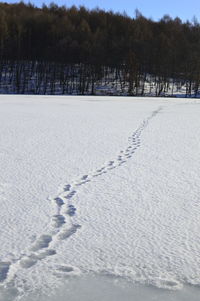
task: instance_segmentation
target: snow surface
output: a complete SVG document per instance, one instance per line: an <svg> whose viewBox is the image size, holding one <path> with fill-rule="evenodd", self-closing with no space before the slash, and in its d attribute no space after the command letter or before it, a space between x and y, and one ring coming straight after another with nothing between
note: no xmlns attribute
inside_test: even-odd
<svg viewBox="0 0 200 301"><path fill-rule="evenodd" d="M0 244L0 301L11 300L21 300L35 294L50 294L68 278L90 274L119 278L132 283L138 283L171 290L180 289L185 285L200 285L199 271L200 267L200 164L199 156L200 144L200 100L150 98L22 96L0 96Z"/></svg>

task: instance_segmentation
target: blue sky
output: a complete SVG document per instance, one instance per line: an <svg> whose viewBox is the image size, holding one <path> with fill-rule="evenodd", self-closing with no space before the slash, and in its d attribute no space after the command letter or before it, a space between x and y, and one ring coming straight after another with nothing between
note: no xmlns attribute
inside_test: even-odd
<svg viewBox="0 0 200 301"><path fill-rule="evenodd" d="M183 20L192 20L194 14L200 22L200 0L59 0L57 1L53 1L59 5L65 5L69 7L73 5L80 6L78 5L83 5L89 8L93 8L98 7L108 10L112 9L113 11L117 11L121 12L126 11L129 16L134 17L134 12L136 8L140 10L145 17L151 17L155 20L157 20L163 16L164 14L168 14L173 17L179 16ZM42 2L48 4L53 0L29 0L37 6L41 6ZM19 1L15 0L8 0L6 1L11 3Z"/></svg>

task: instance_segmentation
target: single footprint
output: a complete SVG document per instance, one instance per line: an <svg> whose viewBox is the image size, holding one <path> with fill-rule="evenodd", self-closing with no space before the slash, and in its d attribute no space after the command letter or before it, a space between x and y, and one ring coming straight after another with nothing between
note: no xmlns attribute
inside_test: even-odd
<svg viewBox="0 0 200 301"><path fill-rule="evenodd" d="M70 191L71 187L71 186L72 185L68 184L64 186L64 191L67 191L65 192Z"/></svg>
<svg viewBox="0 0 200 301"><path fill-rule="evenodd" d="M56 197L55 200L57 205L60 207L64 204L64 202L60 197Z"/></svg>
<svg viewBox="0 0 200 301"><path fill-rule="evenodd" d="M64 197L67 199L71 199L76 193L76 191L74 190L71 192L66 196Z"/></svg>
<svg viewBox="0 0 200 301"><path fill-rule="evenodd" d="M11 263L9 262L0 262L0 283L2 282L7 278L7 274L8 274Z"/></svg>
<svg viewBox="0 0 200 301"><path fill-rule="evenodd" d="M37 240L35 244L31 249L31 251L37 251L44 248L48 248L49 245L52 240L52 237L49 235L41 235L39 239Z"/></svg>
<svg viewBox="0 0 200 301"><path fill-rule="evenodd" d="M76 209L73 205L69 205L68 207L67 214L70 216L74 216L76 212Z"/></svg>
<svg viewBox="0 0 200 301"><path fill-rule="evenodd" d="M77 224L73 224L71 228L64 229L59 235L58 237L60 240L64 240L68 238L72 235L76 233L79 228L81 228L81 226Z"/></svg>
<svg viewBox="0 0 200 301"><path fill-rule="evenodd" d="M46 250L41 252L37 254L31 254L30 256L26 256L26 257L21 259L20 262L21 267L25 268L26 269L27 269L31 267L37 263L39 261L44 259L49 256L52 256L56 254L56 251L52 249L48 249L50 250Z"/></svg>
<svg viewBox="0 0 200 301"><path fill-rule="evenodd" d="M54 273L58 278L63 277L76 276L81 274L81 272L79 268L68 265L61 265L57 267Z"/></svg>
<svg viewBox="0 0 200 301"><path fill-rule="evenodd" d="M59 215L54 215L52 219L55 227L58 228L60 228L64 223L65 225L65 217L63 215L57 214Z"/></svg>
<svg viewBox="0 0 200 301"><path fill-rule="evenodd" d="M74 271L73 267L69 266L61 266L56 270L58 270L62 272L70 273L70 272Z"/></svg>
<svg viewBox="0 0 200 301"><path fill-rule="evenodd" d="M37 260L35 256L31 256L23 258L20 262L21 267L25 268L26 269L30 268L31 267L37 263Z"/></svg>

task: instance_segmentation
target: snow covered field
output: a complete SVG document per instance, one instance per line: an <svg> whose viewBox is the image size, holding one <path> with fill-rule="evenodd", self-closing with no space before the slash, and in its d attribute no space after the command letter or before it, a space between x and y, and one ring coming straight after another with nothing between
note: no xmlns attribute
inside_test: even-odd
<svg viewBox="0 0 200 301"><path fill-rule="evenodd" d="M131 284L135 283L164 289L182 291L188 285L200 286L200 155L200 100L156 98L72 97L34 96L0 96L0 261L0 301L21 300L29 301L34 296L50 295L65 284L70 291L70 282L74 291L76 282L85 277L106 277Z"/></svg>

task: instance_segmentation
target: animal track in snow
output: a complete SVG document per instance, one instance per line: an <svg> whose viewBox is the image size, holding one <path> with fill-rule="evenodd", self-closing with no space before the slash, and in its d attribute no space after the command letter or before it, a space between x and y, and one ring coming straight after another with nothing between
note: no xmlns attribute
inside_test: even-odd
<svg viewBox="0 0 200 301"><path fill-rule="evenodd" d="M56 254L56 251L52 249L48 249L48 250L43 251L37 254L33 254L29 256L22 258L19 263L20 263L21 267L26 268L26 269L31 267L37 263L38 261L43 259L47 257L48 256L52 256Z"/></svg>
<svg viewBox="0 0 200 301"><path fill-rule="evenodd" d="M143 131L148 125L150 120L160 112L162 108L159 108L152 113L149 117L145 119L128 140L129 144L124 150L120 150L115 159L109 161L99 168L94 171L79 177L77 181L74 181L72 185L68 183L64 185L62 192L53 199L52 202L56 208L56 214L52 215L51 221L51 225L49 225L49 234L42 234L32 245L29 250L31 254L20 255L20 259L10 262L0 262L0 284L3 283L11 281L16 274L19 267L24 268L30 268L39 261L44 259L49 256L52 256L56 254L56 250L51 248L51 244L53 241L62 240L68 239L78 231L82 226L78 224L74 224L73 218L76 213L76 207L71 203L77 192L78 187L86 184L96 177L102 176L102 175L107 173L111 170L118 167L127 162L141 145L140 137ZM72 274L76 268L66 266L57 269L57 271ZM52 223L55 230L52 234L51 227ZM8 277L10 273L11 277Z"/></svg>
<svg viewBox="0 0 200 301"><path fill-rule="evenodd" d="M49 235L44 235L46 234L42 235L41 235L39 239L36 241L35 245L32 246L31 250L33 251L37 251L44 248L48 248L49 245L52 240L52 237Z"/></svg>
<svg viewBox="0 0 200 301"><path fill-rule="evenodd" d="M62 266L58 268L58 270L64 272L69 273L73 271L74 269L72 267L68 266Z"/></svg>
<svg viewBox="0 0 200 301"><path fill-rule="evenodd" d="M71 187L71 186L72 185L69 184L65 185L63 190L66 191L70 191Z"/></svg>
<svg viewBox="0 0 200 301"><path fill-rule="evenodd" d="M53 219L53 223L56 228L60 228L64 223L65 225L65 217L63 215L59 214L55 215L54 214L52 221Z"/></svg>
<svg viewBox="0 0 200 301"><path fill-rule="evenodd" d="M59 233L58 237L60 240L64 240L68 238L75 233L76 233L79 228L81 228L81 226L77 224L73 224L71 228L69 228L63 229L61 233Z"/></svg>
<svg viewBox="0 0 200 301"><path fill-rule="evenodd" d="M22 267L26 269L30 268L31 267L37 263L37 262L36 258L29 256L28 258L28 256L24 258L20 261L21 268Z"/></svg>
<svg viewBox="0 0 200 301"><path fill-rule="evenodd" d="M66 196L64 197L69 200L76 194L76 191L74 190L71 192Z"/></svg>
<svg viewBox="0 0 200 301"><path fill-rule="evenodd" d="M60 277L64 277L75 276L80 274L80 270L76 267L68 265L61 265L57 267L54 273L56 276L60 278Z"/></svg>
<svg viewBox="0 0 200 301"><path fill-rule="evenodd" d="M76 212L76 208L72 205L69 205L68 208L67 214L70 216L74 216Z"/></svg>
<svg viewBox="0 0 200 301"><path fill-rule="evenodd" d="M76 213L76 207L72 204L67 202L71 202L73 198L78 191L73 188L79 186L84 185L91 181L94 178L106 174L110 170L122 165L126 163L128 159L130 159L138 148L139 148L141 144L140 137L142 132L147 126L150 120L160 112L162 108L157 108L159 109L155 111L146 119L145 119L128 140L130 144L124 149L126 150L121 150L116 158L116 159L108 161L105 165L100 167L93 173L89 173L84 175L77 180L74 185L70 184L66 184L63 188L63 192L58 196L55 199L58 209L59 214L55 215L53 218L55 225L59 228L61 228L56 235L61 239L69 238L72 234L76 233L78 228L81 226L75 225L71 222L71 227L66 227L63 229L66 219L73 217ZM63 194L68 191L67 195ZM65 211L63 208L65 205Z"/></svg>
<svg viewBox="0 0 200 301"><path fill-rule="evenodd" d="M56 197L58 198L55 198L56 204L59 206L57 207L61 207L64 203L64 202L60 197Z"/></svg>
<svg viewBox="0 0 200 301"><path fill-rule="evenodd" d="M4 281L7 277L8 272L10 267L10 262L0 262L0 283Z"/></svg>

